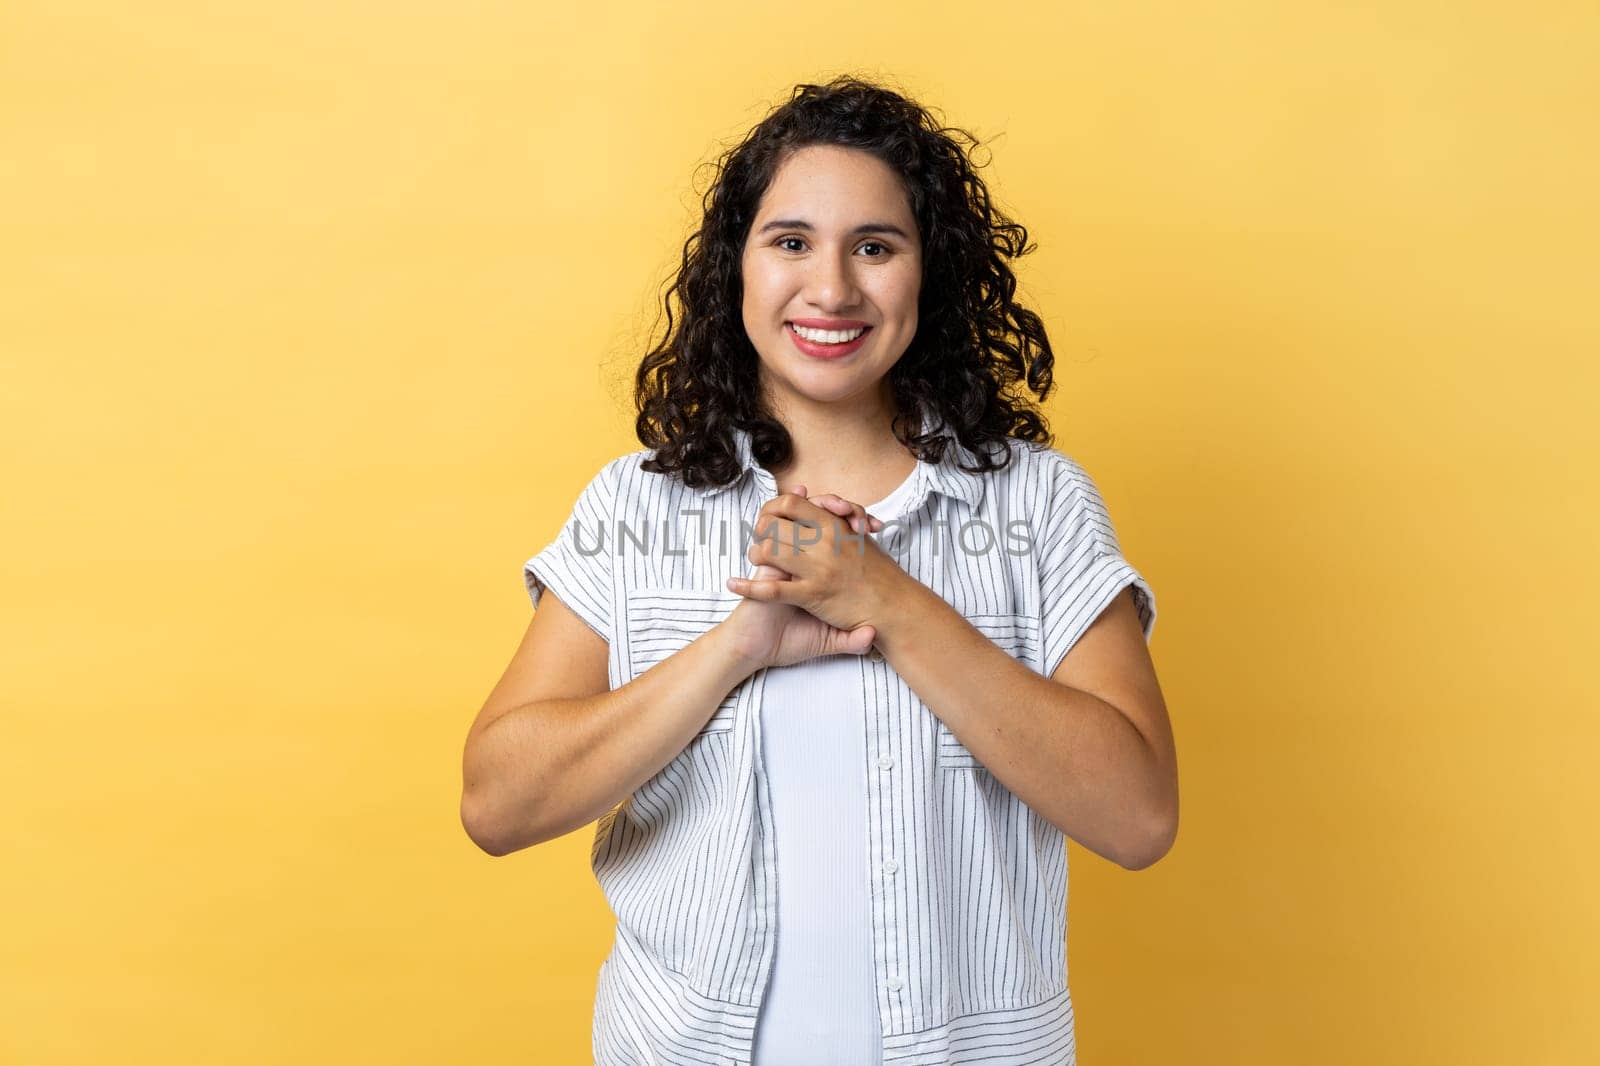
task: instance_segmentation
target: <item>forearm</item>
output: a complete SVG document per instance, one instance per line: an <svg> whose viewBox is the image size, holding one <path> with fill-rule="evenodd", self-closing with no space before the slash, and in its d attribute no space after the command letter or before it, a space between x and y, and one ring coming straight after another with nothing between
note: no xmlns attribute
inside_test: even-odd
<svg viewBox="0 0 1600 1066"><path fill-rule="evenodd" d="M1135 866L1151 849L1165 806L1165 775L1152 748L1125 715L1105 701L1036 673L992 642L933 591L911 581L898 591L899 601L887 616L896 620L878 628L876 644L888 662L983 766L1026 804L1081 845L1123 866Z"/></svg>
<svg viewBox="0 0 1600 1066"><path fill-rule="evenodd" d="M733 653L725 626L719 624L622 687L592 697L542 700L512 709L490 723L466 750L465 763L476 824L493 854L502 855L564 835L599 818L675 758L701 729L727 694L757 668Z"/></svg>

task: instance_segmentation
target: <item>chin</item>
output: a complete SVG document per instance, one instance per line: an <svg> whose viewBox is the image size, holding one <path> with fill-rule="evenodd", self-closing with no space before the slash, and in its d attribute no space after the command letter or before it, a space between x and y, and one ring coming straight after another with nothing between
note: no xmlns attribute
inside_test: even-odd
<svg viewBox="0 0 1600 1066"><path fill-rule="evenodd" d="M795 387L795 391L814 403L824 404L844 401L856 396L871 386L872 381L852 375L847 379L836 379L825 384L801 382Z"/></svg>

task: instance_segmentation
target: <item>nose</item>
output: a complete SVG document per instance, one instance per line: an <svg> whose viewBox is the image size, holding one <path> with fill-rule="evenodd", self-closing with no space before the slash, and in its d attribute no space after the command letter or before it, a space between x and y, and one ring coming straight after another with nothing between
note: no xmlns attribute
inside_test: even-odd
<svg viewBox="0 0 1600 1066"><path fill-rule="evenodd" d="M812 305L825 312L839 312L853 306L858 298L858 290L847 252L843 258L836 254L813 256L807 279L806 297Z"/></svg>

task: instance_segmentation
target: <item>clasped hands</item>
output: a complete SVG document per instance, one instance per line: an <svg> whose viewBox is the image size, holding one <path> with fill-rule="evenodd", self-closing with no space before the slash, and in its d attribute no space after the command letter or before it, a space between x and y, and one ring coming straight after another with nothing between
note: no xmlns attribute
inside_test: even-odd
<svg viewBox="0 0 1600 1066"><path fill-rule="evenodd" d="M899 564L866 535L880 531L885 524L859 506L830 493L808 498L804 484L765 503L758 515L746 558L758 567L755 577L728 579L727 587L748 600L789 604L802 609L836 629L847 631L879 622L900 581L910 580Z"/></svg>

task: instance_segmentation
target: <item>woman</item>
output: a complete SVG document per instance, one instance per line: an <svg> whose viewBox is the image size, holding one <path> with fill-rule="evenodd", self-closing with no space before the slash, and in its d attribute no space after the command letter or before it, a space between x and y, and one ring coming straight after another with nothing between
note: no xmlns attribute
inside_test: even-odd
<svg viewBox="0 0 1600 1066"><path fill-rule="evenodd" d="M1132 870L1151 864L1169 849L1177 828L1177 757L1147 644L1156 615L1151 588L1124 558L1094 482L1057 449L1027 394L1048 395L1052 356L1040 318L1016 302L1009 260L1028 251L1025 231L994 209L961 144L911 100L873 84L844 78L801 87L725 156L667 302L667 333L637 371L640 450L607 463L580 494L568 527L523 567L536 612L518 651L470 730L464 759L463 823L480 846L499 856L597 822L593 870L617 917L616 941L599 972L592 1047L599 1063L1073 1063L1076 1043L1065 966L1066 836Z"/></svg>

